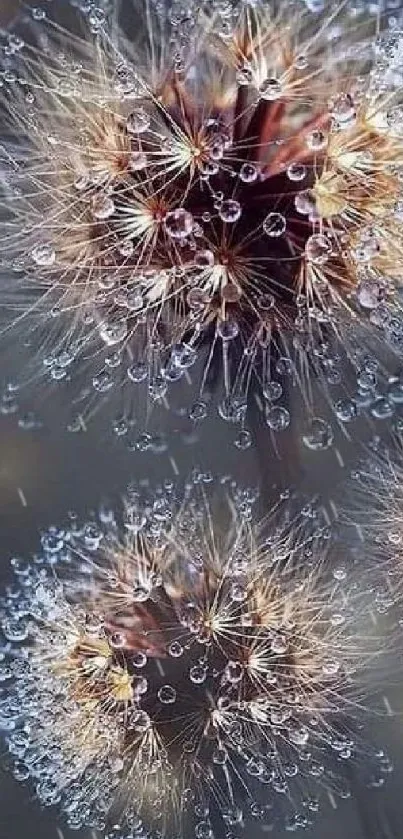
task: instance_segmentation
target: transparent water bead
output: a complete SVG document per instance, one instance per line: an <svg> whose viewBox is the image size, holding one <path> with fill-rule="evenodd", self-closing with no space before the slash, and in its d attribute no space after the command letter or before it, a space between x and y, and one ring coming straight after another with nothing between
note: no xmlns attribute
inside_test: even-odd
<svg viewBox="0 0 403 839"><path fill-rule="evenodd" d="M97 220L107 220L114 214L115 210L115 206L113 198L109 196L105 195L99 195L94 198L92 204L92 213L93 217Z"/></svg>
<svg viewBox="0 0 403 839"><path fill-rule="evenodd" d="M270 212L266 217L263 223L263 229L266 235L271 238L277 238L282 236L286 229L286 221L285 217L281 214L277 212Z"/></svg>
<svg viewBox="0 0 403 839"><path fill-rule="evenodd" d="M322 265L327 262L332 253L332 243L328 236L321 234L314 234L309 237L306 243L305 252L307 260L317 265Z"/></svg>
<svg viewBox="0 0 403 839"><path fill-rule="evenodd" d="M252 183L257 180L258 174L258 168L255 164L249 163L244 163L241 168L239 174L239 179L245 183Z"/></svg>
<svg viewBox="0 0 403 839"><path fill-rule="evenodd" d="M267 425L274 431L282 431L289 427L290 421L290 415L289 411L285 408L280 406L268 406L265 413L266 421Z"/></svg>
<svg viewBox="0 0 403 839"><path fill-rule="evenodd" d="M140 151L135 151L130 154L129 158L128 163L130 170L134 172L143 170L147 168L148 162L146 154Z"/></svg>
<svg viewBox="0 0 403 839"><path fill-rule="evenodd" d="M311 421L306 432L305 433L302 438L304 445L309 449L314 451L325 450L331 447L334 438L332 426L326 421L319 417L315 417Z"/></svg>
<svg viewBox="0 0 403 839"><path fill-rule="evenodd" d="M140 107L135 110L131 113L127 119L126 123L126 127L128 132L134 134L140 134L146 132L150 126L151 122L150 116L144 108Z"/></svg>
<svg viewBox="0 0 403 839"><path fill-rule="evenodd" d="M176 689L168 684L161 687L158 691L158 698L162 704L173 704L176 700Z"/></svg>
<svg viewBox="0 0 403 839"><path fill-rule="evenodd" d="M32 258L36 265L43 267L50 267L54 264L56 259L56 255L55 250L52 245L45 243L39 244L32 250L31 254Z"/></svg>
<svg viewBox="0 0 403 839"><path fill-rule="evenodd" d="M341 93L331 102L330 111L331 115L340 129L345 129L350 127L355 122L356 116L356 112L354 102L351 95L347 93Z"/></svg>
<svg viewBox="0 0 403 839"><path fill-rule="evenodd" d="M165 228L168 234L172 239L179 240L184 240L192 233L194 221L192 214L183 208L178 208L169 212L168 212L165 218Z"/></svg>
<svg viewBox="0 0 403 839"><path fill-rule="evenodd" d="M259 91L261 98L271 102L280 98L283 92L283 87L281 81L274 77L267 77L263 82L260 87Z"/></svg>
<svg viewBox="0 0 403 839"><path fill-rule="evenodd" d="M297 163L292 163L287 169L287 175L290 180L295 182L299 182L305 179L307 172L307 168L303 164Z"/></svg>
<svg viewBox="0 0 403 839"><path fill-rule="evenodd" d="M228 199L221 202L219 210L219 215L222 221L229 223L234 223L240 218L242 211L241 206L239 202L233 199Z"/></svg>

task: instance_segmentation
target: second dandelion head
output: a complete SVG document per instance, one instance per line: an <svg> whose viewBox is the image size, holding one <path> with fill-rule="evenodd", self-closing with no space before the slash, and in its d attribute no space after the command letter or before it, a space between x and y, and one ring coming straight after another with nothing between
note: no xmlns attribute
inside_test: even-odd
<svg viewBox="0 0 403 839"><path fill-rule="evenodd" d="M345 575L332 575L324 559L325 531L318 522L299 516L288 521L273 514L268 527L251 520L252 493L234 487L220 490L216 500L200 485L189 485L182 500L171 487L147 497L131 492L122 516L109 515L71 532L54 531L43 538L44 554L35 564L15 565L20 585L2 600L4 632L9 643L3 681L10 682L2 709L11 725L7 739L16 778L32 780L43 804L59 804L71 826L113 827L127 837L142 825L170 836L192 825L198 839L205 839L254 821L263 825L308 826L319 804L318 785L332 793L348 794L342 762L361 763L361 748L354 721L358 673L367 656L356 629L365 618L365 606L355 586L350 587Z"/></svg>

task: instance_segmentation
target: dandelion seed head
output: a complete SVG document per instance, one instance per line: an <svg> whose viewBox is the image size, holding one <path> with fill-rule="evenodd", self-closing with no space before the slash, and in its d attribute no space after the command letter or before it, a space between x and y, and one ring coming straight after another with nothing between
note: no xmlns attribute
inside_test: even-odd
<svg viewBox="0 0 403 839"><path fill-rule="evenodd" d="M313 382L318 381L328 400L336 402L344 363L352 370L354 385L362 359L385 347L395 354L401 346L400 285L402 132L400 66L401 40L397 17L362 12L352 3L314 8L297 0L288 5L253 3L216 4L213 15L204 6L166 10L150 0L140 10L134 5L143 38L141 46L120 11L101 14L95 25L90 11L77 12L76 32L64 30L50 15L32 22L30 38L8 56L3 89L7 120L4 166L6 220L3 263L24 275L7 289L29 319L35 335L43 335L54 356L46 371L58 379L58 356L67 346L72 374L82 358L95 358L100 372L92 380L111 382L103 391L133 393L133 381L126 374L134 362L145 365L148 397L157 402L164 398L168 384L184 377L190 358L203 366L199 397L207 393L220 368L219 408L222 418L243 424L250 388L259 386L269 427L279 430L289 424L272 422L273 407L264 395L283 382L301 387L306 404L311 405ZM120 355L117 375L103 375L112 336Z"/></svg>
<svg viewBox="0 0 403 839"><path fill-rule="evenodd" d="M372 655L362 642L366 608L355 584L350 585L345 574L336 579L327 571L320 514L287 519L278 507L264 524L253 519L254 492L231 485L212 485L203 476L180 492L172 484L156 491L131 486L121 510L63 530L53 528L42 536L42 554L32 563L13 562L17 585L4 594L1 605L4 633L9 645L3 674L6 690L1 706L2 720L7 722L7 742L16 778L33 781L38 798L46 805L58 804L71 827L89 826L130 836L135 825L170 836L191 826L197 836L221 835L224 826L254 822L263 827L312 823L312 810L307 802L317 798L320 786L345 796L347 787L340 759L359 765L362 747L354 719L362 712L360 670Z"/></svg>

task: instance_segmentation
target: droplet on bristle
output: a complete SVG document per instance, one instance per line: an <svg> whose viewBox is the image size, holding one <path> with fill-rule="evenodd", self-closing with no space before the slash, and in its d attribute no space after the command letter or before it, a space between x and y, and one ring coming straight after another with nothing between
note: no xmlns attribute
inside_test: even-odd
<svg viewBox="0 0 403 839"><path fill-rule="evenodd" d="M168 212L165 218L165 228L168 234L172 239L179 240L184 240L192 233L194 221L192 214L183 208L178 208L169 212Z"/></svg>
<svg viewBox="0 0 403 839"><path fill-rule="evenodd" d="M276 212L270 212L266 217L263 223L263 229L266 235L271 238L277 238L283 235L286 229L286 221L285 217L281 214Z"/></svg>
<svg viewBox="0 0 403 839"><path fill-rule="evenodd" d="M38 266L45 267L51 267L55 263L56 255L55 251L52 245L44 243L38 245L32 250L31 255L33 260Z"/></svg>

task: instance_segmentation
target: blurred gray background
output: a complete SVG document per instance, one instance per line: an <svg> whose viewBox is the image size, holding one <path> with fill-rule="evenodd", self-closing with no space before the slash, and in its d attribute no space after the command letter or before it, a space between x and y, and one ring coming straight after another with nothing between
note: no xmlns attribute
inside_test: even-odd
<svg viewBox="0 0 403 839"><path fill-rule="evenodd" d="M309 452L301 445L297 422L281 440L277 455L268 434L257 425L258 447L240 453L228 439L230 428L218 418L210 417L196 431L197 438L192 443L184 437L179 419L168 451L158 455L138 452L127 452L125 447L91 431L76 436L59 430L66 424L56 391L54 401L41 428L32 431L19 429L20 410L16 415L0 416L0 529L1 547L0 584L4 585L9 576L8 563L12 556L31 553L38 547L41 530L62 520L70 508L82 513L96 507L101 500L114 498L131 478L146 477L155 482L175 476L176 471L185 476L195 464L218 473L230 474L248 484L262 484L265 498L275 498L278 486L295 485L309 495L319 492L329 496L343 475L342 461L353 462L357 447L346 439L326 452ZM401 792L403 777L403 687L396 683L384 686L392 715L368 725L368 737L387 750L396 768L383 789L368 789L357 780L352 779L354 794L351 800L338 802L336 810L329 802L311 835L313 839L395 839L403 838L403 801ZM74 835L59 824L55 813L41 810L29 789L16 783L3 771L0 776L0 839L62 839ZM0 0L0 25L5 26L14 14L18 0ZM0 362L0 380L7 380L9 373L6 360ZM78 834L86 839L89 834Z"/></svg>

